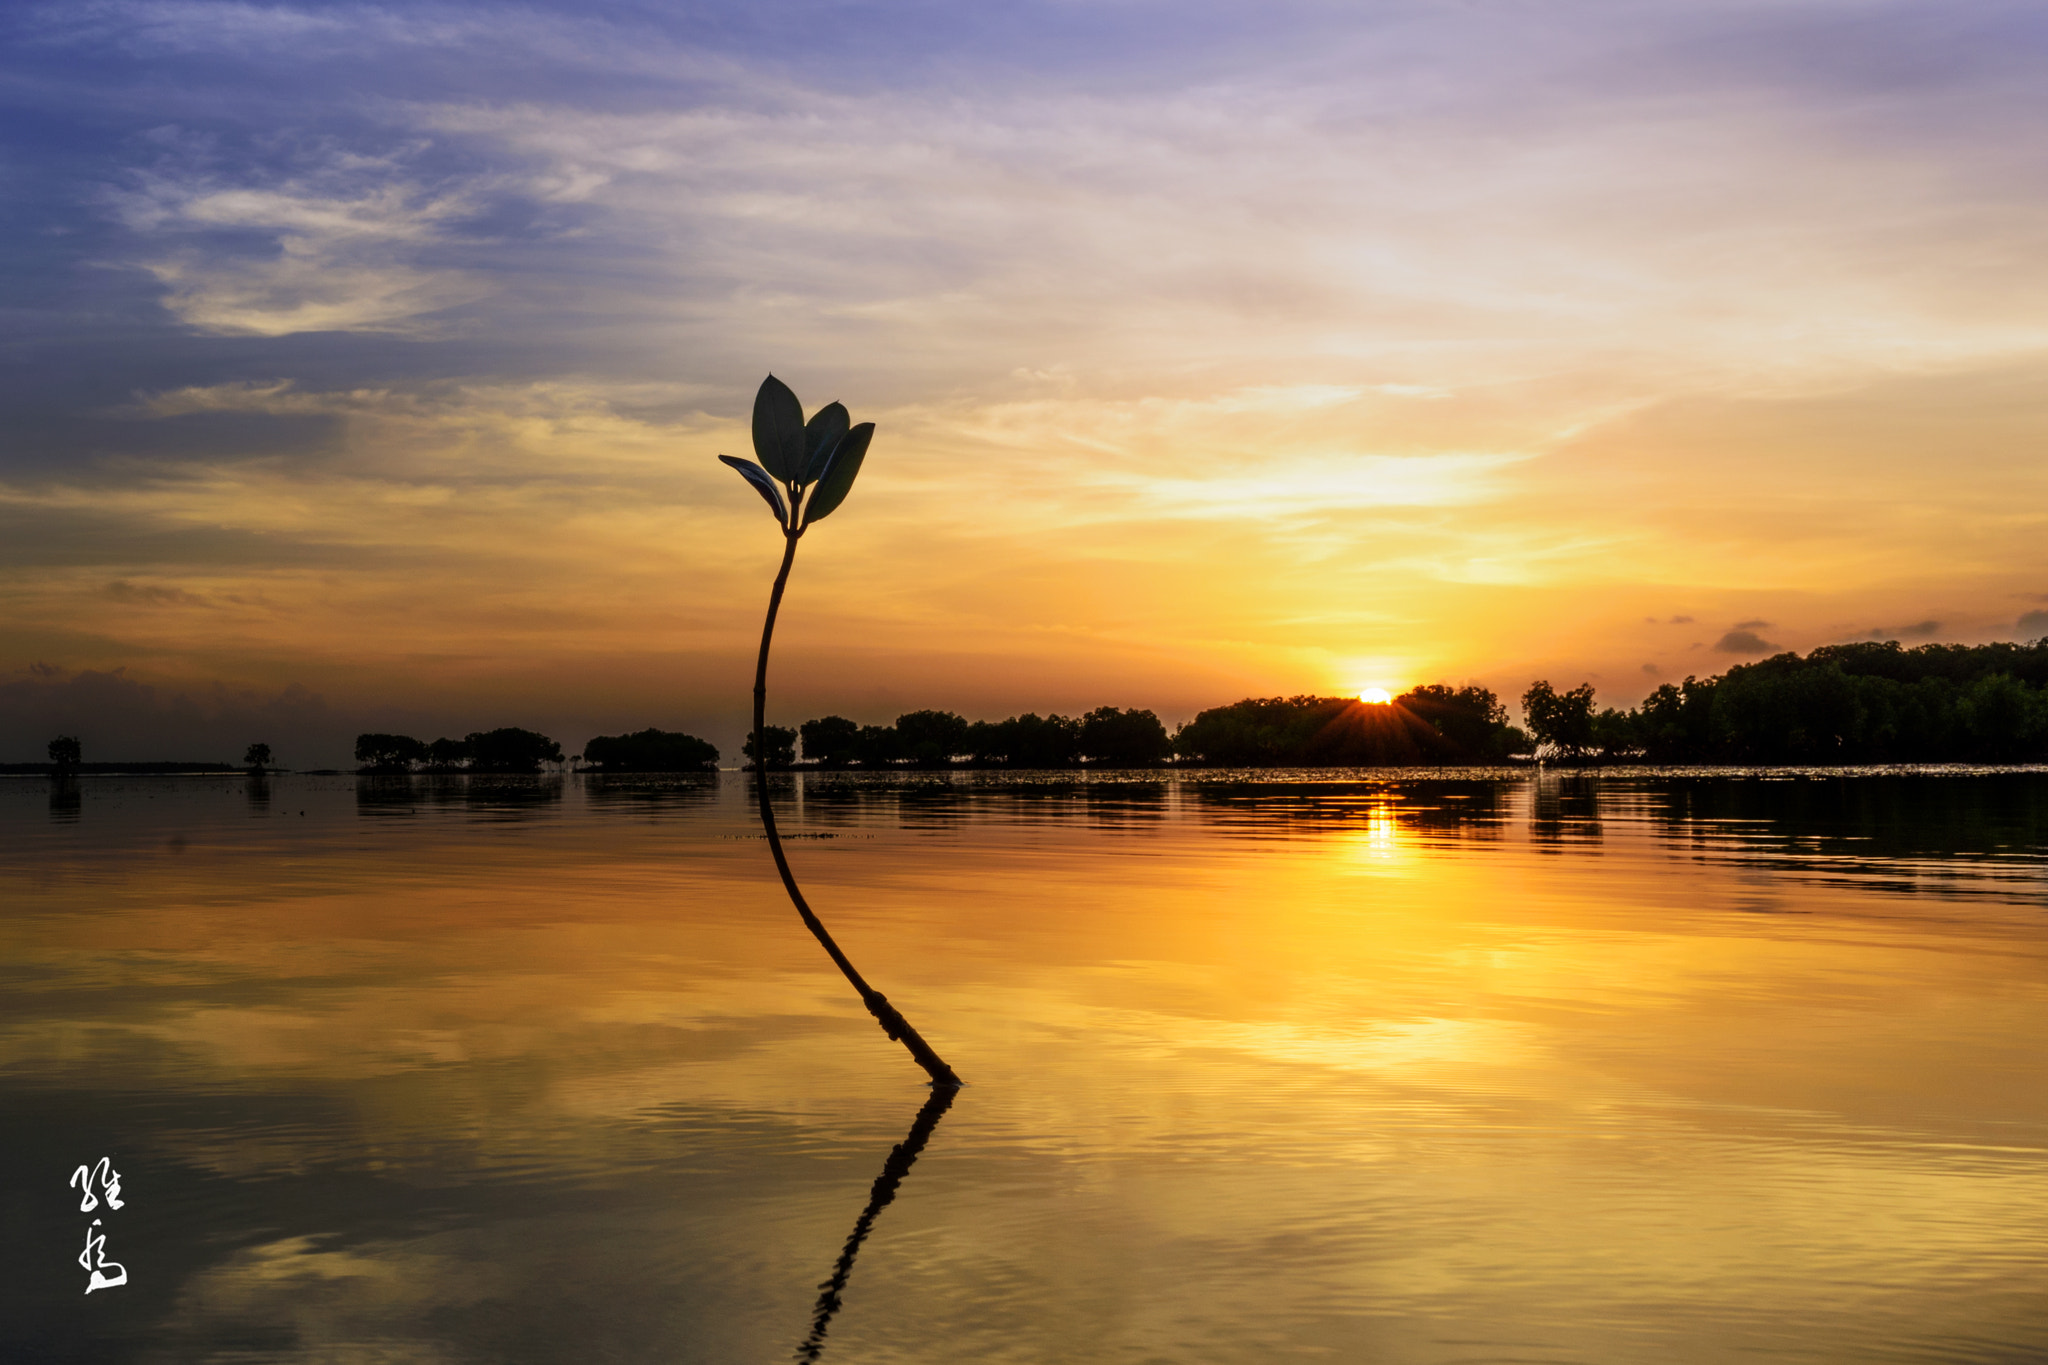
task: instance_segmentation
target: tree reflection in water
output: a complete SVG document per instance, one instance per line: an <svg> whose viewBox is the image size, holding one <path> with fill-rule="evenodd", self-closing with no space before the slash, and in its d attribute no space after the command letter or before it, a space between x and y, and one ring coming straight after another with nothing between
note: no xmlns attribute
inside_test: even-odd
<svg viewBox="0 0 2048 1365"><path fill-rule="evenodd" d="M813 1362L821 1358L830 1322L842 1306L842 1294L849 1280L858 1250L873 1228L876 1218L893 1200L900 1185L959 1092L958 1086L934 1085L932 1094L919 1112L906 1138L893 1148L871 1190L869 1201L857 1220L828 1280L821 1284L810 1331L794 1355L798 1361Z"/></svg>

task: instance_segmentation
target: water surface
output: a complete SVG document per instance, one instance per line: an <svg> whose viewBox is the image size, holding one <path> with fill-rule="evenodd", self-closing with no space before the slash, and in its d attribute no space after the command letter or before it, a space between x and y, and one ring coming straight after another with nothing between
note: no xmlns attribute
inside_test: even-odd
<svg viewBox="0 0 2048 1365"><path fill-rule="evenodd" d="M784 780L778 801L798 875L849 953L971 1083L943 1113L906 1054L883 1038L782 899L741 778L458 780L167 778L0 782L0 1151L5 1157L4 1335L16 1357L50 1360L1396 1362L2020 1361L2048 1359L2048 773L1264 776ZM82 1214L67 1177L102 1154L122 1173L124 1208ZM77 1259L93 1216L130 1282L88 1295Z"/></svg>

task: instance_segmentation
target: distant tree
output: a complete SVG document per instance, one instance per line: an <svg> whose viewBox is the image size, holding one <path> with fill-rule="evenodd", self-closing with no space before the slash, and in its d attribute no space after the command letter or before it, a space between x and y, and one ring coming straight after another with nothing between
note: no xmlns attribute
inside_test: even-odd
<svg viewBox="0 0 2048 1365"><path fill-rule="evenodd" d="M539 771L543 763L563 761L563 754L559 744L545 735L514 727L505 727L486 732L472 732L465 737L473 771L529 773Z"/></svg>
<svg viewBox="0 0 2048 1365"><path fill-rule="evenodd" d="M1003 765L1014 768L1049 769L1069 767L1078 761L1081 750L1082 721L1057 715L1042 717L1032 712L996 723L978 722L970 730L967 748L979 763Z"/></svg>
<svg viewBox="0 0 2048 1365"><path fill-rule="evenodd" d="M358 735L353 754L357 763L378 771L407 771L414 763L427 761L429 755L427 746L411 736L380 733L366 733Z"/></svg>
<svg viewBox="0 0 2048 1365"><path fill-rule="evenodd" d="M829 768L840 768L855 760L858 755L860 727L855 721L839 716L828 716L803 722L799 728L804 759Z"/></svg>
<svg viewBox="0 0 2048 1365"><path fill-rule="evenodd" d="M243 762L258 773L263 772L268 768L272 760L272 749L267 743L253 743L247 747Z"/></svg>
<svg viewBox="0 0 2048 1365"><path fill-rule="evenodd" d="M954 756L967 752L970 727L964 718L950 712L935 710L921 710L898 716L894 725L902 755L922 767L946 766Z"/></svg>
<svg viewBox="0 0 2048 1365"><path fill-rule="evenodd" d="M1546 679L1531 684L1521 700L1530 730L1539 743L1555 745L1565 759L1579 759L1594 747L1594 689L1588 683L1564 693L1557 693Z"/></svg>
<svg viewBox="0 0 2048 1365"><path fill-rule="evenodd" d="M1509 727L1507 710L1492 691L1476 684L1455 688L1441 683L1416 686L1395 699L1395 705L1429 724L1445 742L1450 760L1466 762L1497 761L1519 750L1515 739L1521 733Z"/></svg>
<svg viewBox="0 0 2048 1365"><path fill-rule="evenodd" d="M47 752L50 762L57 771L64 772L80 767L82 759L82 746L77 736L61 735L48 742Z"/></svg>
<svg viewBox="0 0 2048 1365"><path fill-rule="evenodd" d="M2030 689L2007 673L1982 676L1962 689L1955 704L1966 755L1979 762L2019 762L2039 751L2043 740L2048 738L2048 691Z"/></svg>
<svg viewBox="0 0 2048 1365"><path fill-rule="evenodd" d="M1140 767L1156 765L1172 755L1172 743L1156 714L1149 710L1122 710L1112 707L1101 707L1086 714L1081 720L1079 740L1081 751L1093 762L1109 766Z"/></svg>
<svg viewBox="0 0 2048 1365"><path fill-rule="evenodd" d="M891 766L899 762L906 756L902 738L894 726L879 726L867 725L860 728L855 747L855 758L865 768L873 769Z"/></svg>
<svg viewBox="0 0 2048 1365"><path fill-rule="evenodd" d="M428 760L433 767L441 769L458 768L471 760L471 749L467 740L457 740L443 737L438 738L427 746Z"/></svg>
<svg viewBox="0 0 2048 1365"><path fill-rule="evenodd" d="M1246 767L1299 765L1321 762L1319 739L1331 732L1341 717L1361 706L1356 698L1300 695L1289 698L1253 698L1201 712L1174 735L1174 747L1181 756L1217 766Z"/></svg>
<svg viewBox="0 0 2048 1365"><path fill-rule="evenodd" d="M718 749L707 741L684 733L650 729L615 737L595 737L586 744L581 758L609 771L670 772L695 771L715 766L719 755Z"/></svg>
<svg viewBox="0 0 2048 1365"><path fill-rule="evenodd" d="M1605 758L1641 757L1645 750L1636 713L1609 707L1602 709L1593 716L1591 726L1593 744Z"/></svg>
<svg viewBox="0 0 2048 1365"><path fill-rule="evenodd" d="M1414 688L1387 704L1369 704L1356 697L1299 696L1249 699L1201 712L1174 735L1174 750L1185 758L1219 766L1267 766L1364 767L1486 763L1497 761L1527 748L1528 738L1506 722L1505 708L1488 688L1434 684Z"/></svg>
<svg viewBox="0 0 2048 1365"><path fill-rule="evenodd" d="M1699 762L1711 756L1713 745L1712 723L1714 680L1702 682L1689 675L1682 685L1662 684L1646 698L1635 712L1635 734L1646 758L1654 762Z"/></svg>
<svg viewBox="0 0 2048 1365"><path fill-rule="evenodd" d="M799 732L788 727L765 725L759 730L766 752L765 759L756 758L755 736L750 735L743 744L743 755L752 763L758 763L770 770L787 769L795 763L795 746Z"/></svg>

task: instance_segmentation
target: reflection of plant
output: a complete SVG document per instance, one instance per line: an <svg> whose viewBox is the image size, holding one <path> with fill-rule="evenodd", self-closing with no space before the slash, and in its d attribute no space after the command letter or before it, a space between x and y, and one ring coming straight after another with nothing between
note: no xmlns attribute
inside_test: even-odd
<svg viewBox="0 0 2048 1365"><path fill-rule="evenodd" d="M858 1218L830 1277L819 1285L821 1291L814 1310L811 1330L794 1355L798 1361L814 1362L821 1359L830 1322L842 1307L844 1294L860 1247L870 1234L880 1213L890 1204L958 1092L951 1086L937 1086L920 1110L906 1139L893 1148L871 1189L869 1201Z"/></svg>
<svg viewBox="0 0 2048 1365"><path fill-rule="evenodd" d="M787 386L770 374L757 392L752 421L753 444L760 463L720 454L719 459L736 469L770 506L786 539L782 560L772 588L757 660L750 753L773 756L777 750L765 724L767 667L774 626L801 535L843 503L859 471L873 434L873 423L851 425L847 409L832 402L805 421L799 400ZM790 870L779 837L768 792L767 763L754 764L759 812L778 873L801 918L859 994L890 1038L902 1041L938 1086L959 1086L959 1078L880 992L868 985L808 906Z"/></svg>

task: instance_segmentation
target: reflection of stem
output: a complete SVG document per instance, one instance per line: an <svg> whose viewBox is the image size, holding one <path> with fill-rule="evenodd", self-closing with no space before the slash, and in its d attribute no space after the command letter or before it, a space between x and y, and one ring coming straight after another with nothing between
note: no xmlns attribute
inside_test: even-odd
<svg viewBox="0 0 2048 1365"><path fill-rule="evenodd" d="M937 1086L956 1087L964 1083L881 993L868 986L806 902L792 874L779 837L768 794L765 729L766 676L773 629L801 533L785 529L786 550L772 590L759 652L754 693L753 740L759 811L774 860L786 890L804 922L862 998L864 1004L891 1039L902 1041Z"/></svg>
<svg viewBox="0 0 2048 1365"><path fill-rule="evenodd" d="M795 1354L798 1361L815 1362L820 1358L831 1319L843 1305L841 1295L848 1282L858 1250L871 1231L880 1212L892 1202L898 1188L958 1092L952 1086L937 1086L918 1114L906 1138L893 1149L872 1189L870 1199L857 1221L829 1279L821 1285L810 1332Z"/></svg>

